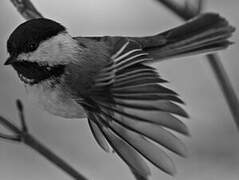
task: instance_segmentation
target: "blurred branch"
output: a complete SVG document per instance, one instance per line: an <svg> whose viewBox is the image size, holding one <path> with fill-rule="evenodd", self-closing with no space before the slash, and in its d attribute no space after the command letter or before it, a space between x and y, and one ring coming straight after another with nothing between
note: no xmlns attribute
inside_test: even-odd
<svg viewBox="0 0 239 180"><path fill-rule="evenodd" d="M0 134L0 138L11 141L19 141L20 139L18 137L5 134L1 133ZM0 117L1 120L3 118L1 117Z"/></svg>
<svg viewBox="0 0 239 180"><path fill-rule="evenodd" d="M136 180L148 180L148 177L142 176L141 175L136 173L133 169L130 168L130 169L134 176Z"/></svg>
<svg viewBox="0 0 239 180"><path fill-rule="evenodd" d="M172 0L154 0L158 2L159 2L175 13L180 17L184 19L185 20L187 20L197 15L195 11L191 8L188 8L188 2L187 0L185 4L179 4L175 2Z"/></svg>
<svg viewBox="0 0 239 180"><path fill-rule="evenodd" d="M201 11L205 1L203 0L194 0L194 3L193 3L189 0L187 0L182 4L177 3L173 0L155 0L155 1L159 2L175 13L177 15L183 19L186 20L188 20L196 16L201 13Z"/></svg>
<svg viewBox="0 0 239 180"><path fill-rule="evenodd" d="M239 102L235 92L228 76L221 62L220 57L216 54L209 54L211 55L207 55L208 62L212 69L217 80L226 100L233 117L235 122L238 129L239 131ZM203 0L195 0L196 3L193 5L187 0L186 0L184 5L178 3L173 0L157 0L155 1L159 2L165 6L177 15L183 19L186 20L190 19L198 15L201 11L205 1Z"/></svg>
<svg viewBox="0 0 239 180"><path fill-rule="evenodd" d="M18 111L19 111L19 115L21 122L23 131L28 132L28 130L25 119L24 114L23 106L20 100L18 98L16 102L16 103Z"/></svg>
<svg viewBox="0 0 239 180"><path fill-rule="evenodd" d="M30 0L10 0L12 3L16 8L21 15L27 20L29 20L35 18L39 18L44 17L41 14L34 6L31 2Z"/></svg>
<svg viewBox="0 0 239 180"><path fill-rule="evenodd" d="M16 142L24 144L30 147L36 151L47 159L65 172L73 178L79 180L86 180L86 178L74 169L69 165L62 159L53 152L50 150L40 142L28 132L27 123L26 125L25 119L21 119L24 117L23 106L20 100L17 100L17 106L19 113L21 121L21 127L23 128L20 128L12 122L0 116L0 124L13 134L14 135L9 135L1 133L0 134L0 138L11 141L12 142Z"/></svg>
<svg viewBox="0 0 239 180"><path fill-rule="evenodd" d="M196 12L198 13L196 14L200 14L202 11L204 7L205 1L206 0L196 0L197 6L196 4L197 10Z"/></svg>

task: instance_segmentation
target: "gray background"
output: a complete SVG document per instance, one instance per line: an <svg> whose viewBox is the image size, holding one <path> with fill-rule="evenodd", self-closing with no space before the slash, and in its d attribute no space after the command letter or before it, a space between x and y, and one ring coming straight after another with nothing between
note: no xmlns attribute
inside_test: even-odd
<svg viewBox="0 0 239 180"><path fill-rule="evenodd" d="M181 137L187 145L190 152L188 159L184 159L171 154L176 164L178 172L175 178L168 176L152 166L152 179L160 179L169 180L174 179L181 180L239 180L239 136L227 106L205 58L201 56L171 60L156 64L160 74L171 82L168 86L175 89L187 103L186 108L192 118L184 120L191 130L192 138ZM27 99L23 86L16 77L16 73L10 68L2 65L7 56L5 44L10 32L23 20L9 0L0 0L0 60L0 114L18 122L15 106L15 99L20 98L24 101L28 123L31 131L34 135L78 169L90 179L105 180L123 180L133 179L126 165L115 155L104 153L95 142L85 120L68 120L50 115L33 106ZM133 36L150 35L182 23L179 19L170 12L156 3L152 0L68 0L61 1L57 0L44 0L38 1L34 0L33 2L45 16L57 20L66 26L72 35L129 35ZM50 180L54 179L65 180L71 179L32 150L21 145L0 141L0 179L7 180ZM238 35L237 31L232 39L237 43L225 51L220 53L225 67L239 96L239 86ZM208 0L206 10L219 12L230 20L235 26L239 26L238 0Z"/></svg>

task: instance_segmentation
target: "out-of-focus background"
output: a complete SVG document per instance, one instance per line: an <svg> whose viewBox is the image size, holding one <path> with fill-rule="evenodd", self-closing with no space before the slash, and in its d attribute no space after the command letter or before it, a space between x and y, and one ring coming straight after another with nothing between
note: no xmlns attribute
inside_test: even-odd
<svg viewBox="0 0 239 180"><path fill-rule="evenodd" d="M170 82L169 86L176 90L186 102L186 110L190 113L191 119L183 119L190 129L192 138L180 136L189 148L189 157L184 159L170 153L176 164L178 172L175 177L171 177L152 166L152 179L176 180L239 180L239 134L236 128L231 115L216 81L204 56L198 56L165 61L157 64L159 73ZM6 42L9 35L15 27L24 21L9 0L2 0L0 4L0 93L0 114L6 117L18 122L15 104L16 97L22 99L25 105L26 114L30 131L39 139L90 179L105 180L133 180L133 177L125 164L114 154L107 154L96 144L85 120L68 120L50 115L33 106L27 99L23 86L16 77L16 73L9 67L4 67L3 63L7 57ZM150 35L180 24L181 20L169 11L153 0L56 0L44 0L38 1L32 1L44 16L51 18L64 24L73 36L83 35L120 35L141 36ZM22 145L8 143L0 140L0 180L69 180L70 178L35 152ZM237 31L232 38L236 43L227 50L220 53L224 65L239 97L239 62L238 58L239 52L239 36ZM238 11L239 1L235 0L207 0L205 11L211 11L218 12L238 28L239 25L239 15Z"/></svg>

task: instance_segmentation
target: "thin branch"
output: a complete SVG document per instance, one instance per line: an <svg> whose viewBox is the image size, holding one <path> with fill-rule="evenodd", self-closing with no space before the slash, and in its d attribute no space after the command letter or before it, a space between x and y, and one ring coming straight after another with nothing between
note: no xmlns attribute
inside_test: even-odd
<svg viewBox="0 0 239 180"><path fill-rule="evenodd" d="M136 180L148 180L148 177L142 176L134 171L132 168L131 171L133 174Z"/></svg>
<svg viewBox="0 0 239 180"><path fill-rule="evenodd" d="M0 116L0 124L10 131L13 135L8 135L0 133L0 138L7 140L18 142L22 143L30 147L36 151L65 172L73 178L79 180L86 180L86 178L78 172L57 155L41 143L27 131L26 130L28 129L24 119L22 119L22 123L24 120L25 126L24 124L25 128L20 128L10 121ZM24 117L23 106L20 100L17 100L17 106L20 111L19 115Z"/></svg>
<svg viewBox="0 0 239 180"><path fill-rule="evenodd" d="M73 168L71 166L58 156L52 151L50 150L44 145L31 135L32 134L26 133L22 133L21 136L22 142L26 145L30 147L36 151L59 168L65 172L73 178L77 180L86 180L86 178Z"/></svg>
<svg viewBox="0 0 239 180"><path fill-rule="evenodd" d="M17 135L21 133L21 130L12 122L8 120L1 116L0 117L0 124L13 133L13 134Z"/></svg>
<svg viewBox="0 0 239 180"><path fill-rule="evenodd" d="M196 4L197 9L196 13L197 11L197 14L200 14L204 8L205 2L204 0L196 0L197 6Z"/></svg>
<svg viewBox="0 0 239 180"><path fill-rule="evenodd" d="M16 102L18 113L19 111L19 117L21 122L22 130L22 131L27 132L28 132L28 130L25 119L24 115L24 111L22 102L21 102L18 98Z"/></svg>
<svg viewBox="0 0 239 180"><path fill-rule="evenodd" d="M180 17L184 19L185 20L191 19L193 17L197 15L195 11L189 8L188 8L183 4L179 4L175 2L172 0L154 0L161 3L169 9L171 10Z"/></svg>
<svg viewBox="0 0 239 180"><path fill-rule="evenodd" d="M40 18L43 17L41 14L35 7L30 0L10 0L12 3L16 8L21 15L27 20L36 18Z"/></svg>
<svg viewBox="0 0 239 180"><path fill-rule="evenodd" d="M238 129L239 131L239 101L227 74L222 64L219 56L215 54L209 54L211 55L207 55L208 62L212 69L221 89L226 100L233 117L235 122ZM179 4L172 0L155 0L161 3L177 15L183 19L186 20L190 19L194 17L200 13L203 6L203 0L197 0L198 2L198 7L196 7L197 10L194 8L188 8L180 4Z"/></svg>
<svg viewBox="0 0 239 180"><path fill-rule="evenodd" d="M0 138L3 139L16 142L20 142L20 137L9 135L1 133L0 134Z"/></svg>
<svg viewBox="0 0 239 180"><path fill-rule="evenodd" d="M231 83L223 67L223 65L220 60L220 57L216 54L211 54L207 56L209 60L210 61L208 61L211 67L213 67L212 69L217 78L217 79L222 90L226 99L230 109L233 116L238 129L239 129L239 102L235 92L232 87ZM224 83L219 83L222 82Z"/></svg>

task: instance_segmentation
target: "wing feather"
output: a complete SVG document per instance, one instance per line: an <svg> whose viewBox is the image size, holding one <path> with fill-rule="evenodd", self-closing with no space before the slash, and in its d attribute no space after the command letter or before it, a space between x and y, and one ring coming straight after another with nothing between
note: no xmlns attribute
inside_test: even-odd
<svg viewBox="0 0 239 180"><path fill-rule="evenodd" d="M134 109L139 109L145 111L156 111L158 110L171 113L184 117L188 117L188 115L185 110L184 110L178 105L174 103L167 100L151 101L143 101L137 102L139 101L120 100L116 100L115 99L114 104L124 107L126 107Z"/></svg>
<svg viewBox="0 0 239 180"><path fill-rule="evenodd" d="M143 101L143 100L147 101L147 100L151 101L158 100L168 100L176 102L181 104L185 104L184 103L179 97L171 95L166 95L168 94L164 95L155 93L145 93L129 94L118 94L116 93L112 96L116 99L120 99L125 100L123 99L130 100L139 100Z"/></svg>
<svg viewBox="0 0 239 180"><path fill-rule="evenodd" d="M125 128L117 123L113 121L110 124L111 129L112 129L123 139L133 147L143 156L158 168L167 173L173 175L176 173L176 169L170 157L163 151L157 146L146 139L142 136L136 133Z"/></svg>
<svg viewBox="0 0 239 180"><path fill-rule="evenodd" d="M149 174L150 176L150 170L146 163L145 162L135 149L132 147L122 139L115 133L110 129L103 126L102 125L102 130L113 148L115 151L124 161L132 170L138 174L139 174L144 177L147 177Z"/></svg>
<svg viewBox="0 0 239 180"><path fill-rule="evenodd" d="M88 122L93 135L96 141L102 149L106 152L110 152L110 148L107 142L107 141L99 128L95 122L96 120L92 117L88 119ZM91 119L93 118L94 120Z"/></svg>
<svg viewBox="0 0 239 180"><path fill-rule="evenodd" d="M189 135L189 132L187 128L184 123L182 123L179 119L167 112L160 111L156 111L152 112L153 111L146 112L148 111L142 111L138 109L134 109L128 108L123 111L118 108L112 106L106 103L100 103L99 101L99 105L104 108L108 109L110 111L118 114L122 116L123 118L128 119L134 119L138 121L143 121L150 122L154 124L158 124L183 134L185 135Z"/></svg>
<svg viewBox="0 0 239 180"><path fill-rule="evenodd" d="M110 118L114 121L122 125L126 128L145 136L146 137L165 147L170 150L179 155L185 157L187 154L186 148L184 144L174 135L160 126L160 125L153 124L148 122L140 121L136 121L133 119L125 118L121 116L118 116L115 114L112 116L103 111L103 113L106 117Z"/></svg>

